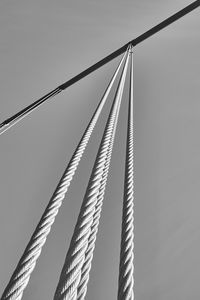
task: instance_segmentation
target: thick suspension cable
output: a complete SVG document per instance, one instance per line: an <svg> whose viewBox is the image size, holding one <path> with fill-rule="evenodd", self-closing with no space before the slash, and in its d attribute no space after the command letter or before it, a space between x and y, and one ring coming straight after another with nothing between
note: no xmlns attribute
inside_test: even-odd
<svg viewBox="0 0 200 300"><path fill-rule="evenodd" d="M118 56L125 52L129 44L132 44L132 46L135 46L158 32L176 21L200 6L200 0L192 2L192 3L158 24L139 36L132 40L99 61L83 71L69 80L62 84L50 93L41 98L20 111L4 121L0 125L0 135L8 129L14 125L24 117L45 101L50 98L48 95L57 90L61 91L67 88L80 80L96 70L109 62Z"/></svg>
<svg viewBox="0 0 200 300"><path fill-rule="evenodd" d="M100 114L109 94L121 67L125 59L125 53L111 79L105 92L87 127L66 169L55 190L53 195L48 204L27 246L11 278L2 296L1 300L20 300L27 285L31 274L36 264L36 262L42 250L42 248L50 231L52 225L58 212L73 177L89 140Z"/></svg>
<svg viewBox="0 0 200 300"><path fill-rule="evenodd" d="M123 205L122 224L121 241L120 264L119 272L118 291L118 300L134 300L134 290L133 292L134 280L133 276L134 270L134 263L133 265L134 255L133 251L134 247L134 196L134 161L133 124L133 59L133 55L131 51L130 85L129 104L128 118L127 135L126 155L125 168L124 193Z"/></svg>
<svg viewBox="0 0 200 300"><path fill-rule="evenodd" d="M87 249L85 253L85 258L84 263L81 270L81 278L77 291L77 300L84 300L87 292L87 285L89 280L89 276L91 268L96 239L98 231L99 222L104 198L104 195L106 187L107 179L112 152L114 141L115 133L117 125L117 119L116 119L114 128L114 132L112 138L112 140L109 147L108 155L103 173L103 175L100 188L99 190L99 194L97 198L97 202L95 208L95 212L93 216L93 222L91 228L91 232L88 241L88 245ZM116 114L119 114L120 105L119 107L118 105L118 113ZM122 93L120 96L122 97Z"/></svg>
<svg viewBox="0 0 200 300"><path fill-rule="evenodd" d="M54 296L54 300L73 300L77 299L77 289L81 279L81 272L85 259L85 253L88 247L88 240L90 236L92 224L98 197L100 190L106 163L108 163L109 149L115 132L116 121L118 117L119 107L121 100L121 96L126 75L129 57L127 52L127 56L118 87L116 96L114 99L99 148L93 168L86 191L82 204L75 228L60 277L56 291Z"/></svg>

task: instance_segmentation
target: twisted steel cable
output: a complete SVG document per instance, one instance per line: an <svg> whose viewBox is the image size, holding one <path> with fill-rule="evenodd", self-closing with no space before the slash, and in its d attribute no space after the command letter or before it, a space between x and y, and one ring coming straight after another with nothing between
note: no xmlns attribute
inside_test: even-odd
<svg viewBox="0 0 200 300"><path fill-rule="evenodd" d="M109 147L108 157L106 161L105 167L103 173L102 181L101 182L101 186L99 190L99 194L97 198L97 202L95 208L95 212L93 216L93 222L91 228L91 230L88 241L88 245L85 254L85 258L84 263L81 269L81 277L80 282L77 289L77 300L81 300L85 298L87 290L87 286L89 279L89 273L90 273L93 256L98 228L103 202L108 173L109 171L109 166L112 150L112 148L113 140Z"/></svg>
<svg viewBox="0 0 200 300"><path fill-rule="evenodd" d="M109 148L109 150L108 157L106 163L104 171L100 189L99 194L97 199L97 203L95 207L95 213L93 217L93 223L91 229L91 231L88 242L88 247L85 254L85 261L82 268L81 273L81 280L78 287L78 291L77 300L81 300L85 299L86 294L87 290L87 284L89 280L89 274L93 257L93 253L95 248L95 243L98 231L98 227L102 209L103 201L106 185L109 168L108 160L112 153L112 149L114 140L113 138ZM116 121L114 130L116 130L116 127L117 123ZM118 109L120 108L118 105ZM121 96L122 98L122 93Z"/></svg>
<svg viewBox="0 0 200 300"><path fill-rule="evenodd" d="M113 52L94 64L83 71L62 84L58 87L61 91L67 88L80 80L96 70L106 64L113 59L125 52L129 44L132 44L134 47L150 37L158 32L176 21L194 10L200 6L200 0L196 0L182 9L177 12L158 24L148 30L142 34L127 43ZM14 122L12 126L18 122L22 118L18 119L18 118L23 112L27 111L31 112L35 107L41 104L40 100L48 95L48 94L31 104L1 123L0 124L0 129L2 128L3 130L0 134L7 130L10 126L6 128L7 124L13 121L17 120L17 122ZM27 114L23 115L26 116Z"/></svg>
<svg viewBox="0 0 200 300"><path fill-rule="evenodd" d="M103 135L96 158L93 168L82 204L75 228L61 273L54 297L54 300L73 300L77 299L77 289L81 279L81 272L85 259L85 253L88 247L88 240L90 236L92 224L98 197L100 190L106 163L109 164L110 160L108 162L109 152L109 148L113 138L114 130L120 102L122 97L120 97L124 78L126 74L128 62L128 52L127 54L126 60L118 86L118 92L113 102Z"/></svg>
<svg viewBox="0 0 200 300"><path fill-rule="evenodd" d="M126 157L125 168L124 193L123 205L122 224L121 241L120 264L119 272L118 291L118 300L134 300L134 290L133 292L134 280L133 276L134 270L134 263L133 265L134 255L133 251L134 247L134 184L134 163L133 124L133 65L132 48L131 51L131 57L130 80L129 108L128 118L127 135Z"/></svg>
<svg viewBox="0 0 200 300"><path fill-rule="evenodd" d="M1 300L19 300L22 298L23 292L29 282L30 276L36 264L36 262L42 250L42 248L50 231L52 225L58 212L69 186L75 172L89 140L92 132L98 119L106 100L125 58L125 54L124 54L104 94L88 125L71 159L52 196L26 248L1 298Z"/></svg>
<svg viewBox="0 0 200 300"><path fill-rule="evenodd" d="M99 194L97 199L97 203L95 207L95 212L93 218L93 222L91 228L91 232L88 241L88 245L87 249L85 253L85 260L81 270L81 278L77 291L77 300L84 300L87 292L87 286L89 279L89 275L91 268L92 261L94 252L96 239L98 231L99 222L103 203L107 180L107 179L112 152L114 141L115 134L120 107L125 80L125 76L124 75L122 86L123 84L122 89L119 90L120 95L120 102L118 105L118 110L114 128L113 136L109 147L108 155L105 166L102 180L101 185L99 190Z"/></svg>

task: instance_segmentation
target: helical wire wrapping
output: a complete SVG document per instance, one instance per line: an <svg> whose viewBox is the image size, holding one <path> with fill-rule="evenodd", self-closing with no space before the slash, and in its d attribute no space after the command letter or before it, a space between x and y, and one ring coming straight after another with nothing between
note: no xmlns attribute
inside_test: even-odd
<svg viewBox="0 0 200 300"><path fill-rule="evenodd" d="M109 156L110 146L114 137L116 122L118 115L122 92L124 84L128 63L128 51L127 56L118 87L118 91L114 99L99 148L93 168L86 191L77 221L71 241L65 260L61 273L54 297L54 300L73 300L77 299L78 287L81 280L82 270L85 260L85 255L88 248L90 235L91 233L93 223L93 219L95 215L96 207L102 184L104 182L103 177L105 173L106 164L109 167L111 155Z"/></svg>
<svg viewBox="0 0 200 300"><path fill-rule="evenodd" d="M134 271L134 251L133 253L134 245L134 182L134 161L133 124L133 59L132 48L131 50L131 57L130 80L130 85L128 117L127 136L126 154L125 167L124 190L123 208L122 221L121 244L120 259L119 278L118 283L118 300L134 300L134 279L133 275Z"/></svg>
<svg viewBox="0 0 200 300"><path fill-rule="evenodd" d="M23 292L27 285L29 281L32 272L35 267L37 260L41 253L43 246L50 231L63 200L80 161L97 121L111 89L125 58L125 54L124 54L105 92L86 129L69 163L52 196L26 248L11 278L2 295L1 300L19 300L22 298Z"/></svg>
<svg viewBox="0 0 200 300"><path fill-rule="evenodd" d="M113 52L102 59L83 71L62 84L57 88L52 91L53 93L57 89L61 91L67 88L80 80L104 65L113 59L125 52L130 43L134 47L158 32L186 15L200 6L200 0L198 0L193 2L177 12L158 24L154 26L142 34L127 43ZM41 100L45 98L48 99L48 94L26 107L11 117L1 123L0 124L0 136L4 132L9 128L16 124L16 123L23 118L18 118L22 113L24 118L27 114L22 112L29 112L33 111L36 107L42 104ZM8 124L11 120L14 121L10 127Z"/></svg>
<svg viewBox="0 0 200 300"><path fill-rule="evenodd" d="M105 190L106 188L107 178L109 170L110 161L112 153L112 150L114 142L115 133L117 125L117 120L119 112L120 107L120 103L119 102L118 108L117 117L115 121L114 131L110 145L108 155L103 174L103 176L100 189L99 190L99 194L97 199L97 203L95 207L95 212L93 218L93 222L91 228L91 232L88 241L88 245L87 249L85 253L85 260L81 270L81 279L78 288L77 296L77 300L84 300L87 292L87 286L89 279L89 275L91 268L92 261L94 252L96 239L98 231L99 222L103 203ZM120 97L122 97L122 92L124 91L121 91L121 93Z"/></svg>

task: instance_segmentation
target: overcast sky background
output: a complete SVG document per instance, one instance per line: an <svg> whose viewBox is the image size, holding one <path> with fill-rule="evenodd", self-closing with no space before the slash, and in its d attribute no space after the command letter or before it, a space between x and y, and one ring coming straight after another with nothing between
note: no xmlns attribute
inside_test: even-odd
<svg viewBox="0 0 200 300"><path fill-rule="evenodd" d="M200 292L199 280L200 276L200 220L199 216L200 202L200 101L199 97L200 67L200 10L198 9L136 47L134 51L134 107L135 153L135 293L136 299L149 300L180 300L198 299ZM152 0L100 0L68 1L58 0L21 0L15 1L0 1L0 122L127 42L191 2L187 0L160 1ZM118 58L51 100L0 137L0 183L1 197L0 220L0 289L2 293L74 150L119 60ZM125 93L120 116L110 172L93 262L87 296L87 300L116 299L118 274L125 149L127 105L127 93ZM70 240L97 150L112 98L110 97L96 128L67 195L50 233L24 295L24 299L52 299Z"/></svg>

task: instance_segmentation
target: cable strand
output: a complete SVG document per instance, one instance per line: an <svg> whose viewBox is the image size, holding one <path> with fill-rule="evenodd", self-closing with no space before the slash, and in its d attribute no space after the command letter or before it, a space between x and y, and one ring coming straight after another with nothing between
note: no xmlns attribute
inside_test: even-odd
<svg viewBox="0 0 200 300"><path fill-rule="evenodd" d="M129 44L132 44L132 46L135 46L147 39L158 32L194 10L200 6L200 0L198 0L193 2L179 11L158 24L129 42L105 57L80 73L67 81L54 90L59 89L60 91L64 90L69 87L96 70L109 62L120 55L125 52ZM32 111L41 104L49 98L48 94L26 107L11 117L0 124L0 135L8 129L17 123L17 122L23 118L18 118L23 115L26 116L26 111L30 113ZM14 124L8 127L5 125L11 122L12 120ZM41 99L48 97L44 101Z"/></svg>
<svg viewBox="0 0 200 300"><path fill-rule="evenodd" d="M80 161L100 114L109 94L114 82L123 63L125 58L125 54L119 64L102 98L89 123L68 165L55 190L52 197L49 202L28 244L9 282L2 295L1 300L20 300L27 285L34 268L35 268L36 262L41 253L43 246L50 231L63 200Z"/></svg>
<svg viewBox="0 0 200 300"><path fill-rule="evenodd" d="M126 153L125 168L124 191L123 207L122 220L121 243L120 262L119 272L118 287L118 300L134 300L134 293L133 289L134 285L134 277L133 279L134 267L133 261L134 259L134 255L133 251L134 247L134 162L133 125L133 61L132 48L131 51L131 57L130 80L129 107L128 112L127 137Z"/></svg>
<svg viewBox="0 0 200 300"><path fill-rule="evenodd" d="M75 228L67 254L65 260L61 273L54 297L54 300L73 300L77 299L77 290L81 280L82 268L85 261L85 254L88 248L89 240L92 228L95 211L102 184L102 182L106 164L110 164L111 154L109 157L109 151L115 131L114 130L118 113L118 108L121 101L121 92L127 68L128 60L128 52L127 57L118 86L116 94L110 112L103 135L95 161L93 168L82 204Z"/></svg>

